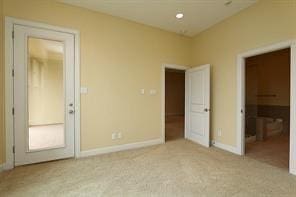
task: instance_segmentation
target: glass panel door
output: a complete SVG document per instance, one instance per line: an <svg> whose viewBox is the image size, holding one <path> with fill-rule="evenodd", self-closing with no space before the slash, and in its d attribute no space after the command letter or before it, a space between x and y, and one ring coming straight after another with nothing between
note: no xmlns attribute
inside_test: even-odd
<svg viewBox="0 0 296 197"><path fill-rule="evenodd" d="M14 105L15 113L14 118L15 162L15 166L59 159L72 157L74 156L75 108L75 100L74 45L74 36L73 34L52 30L32 27L21 25L14 25L14 68L15 72L14 79Z"/></svg>
<svg viewBox="0 0 296 197"><path fill-rule="evenodd" d="M27 68L28 100L28 132L28 151L33 151L63 147L65 145L64 118L65 111L64 106L64 46L63 42L38 38L29 37L27 42L28 52Z"/></svg>

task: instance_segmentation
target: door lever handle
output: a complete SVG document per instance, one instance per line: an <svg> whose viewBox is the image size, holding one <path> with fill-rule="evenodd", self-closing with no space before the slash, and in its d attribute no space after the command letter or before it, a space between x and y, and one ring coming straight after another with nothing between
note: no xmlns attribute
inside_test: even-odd
<svg viewBox="0 0 296 197"><path fill-rule="evenodd" d="M69 114L74 114L74 110L69 110Z"/></svg>

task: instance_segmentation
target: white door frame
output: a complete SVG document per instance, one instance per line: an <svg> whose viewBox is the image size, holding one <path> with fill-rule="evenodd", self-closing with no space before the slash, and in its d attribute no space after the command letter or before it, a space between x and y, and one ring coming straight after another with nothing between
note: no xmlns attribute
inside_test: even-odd
<svg viewBox="0 0 296 197"><path fill-rule="evenodd" d="M13 79L12 74L14 57L13 59L13 26L17 24L32 27L51 30L60 32L69 33L74 35L75 55L74 65L75 69L75 129L75 158L79 157L80 151L80 35L79 31L71 29L59 27L41 23L18 19L10 17L5 17L5 132L6 140L5 138L6 148L6 159L4 169L10 169L14 168L14 155L13 151L14 141L14 120L12 112L13 106Z"/></svg>
<svg viewBox="0 0 296 197"><path fill-rule="evenodd" d="M241 155L245 155L245 59L249 57L258 55L279 50L287 48L291 48L291 61L290 78L291 76L290 83L291 84L290 91L290 151L289 172L296 175L296 101L293 100L296 99L296 40L291 40L282 42L263 47L248 51L237 56L237 117L237 152Z"/></svg>
<svg viewBox="0 0 296 197"><path fill-rule="evenodd" d="M162 139L162 143L165 143L165 70L168 69L183 70L185 71L191 67L181 65L169 64L164 64L162 65L161 78L162 78L161 81L162 92L161 99L161 121ZM185 135L186 128L184 128L184 133ZM186 99L184 105L186 106ZM186 97L186 93L185 92L185 97Z"/></svg>

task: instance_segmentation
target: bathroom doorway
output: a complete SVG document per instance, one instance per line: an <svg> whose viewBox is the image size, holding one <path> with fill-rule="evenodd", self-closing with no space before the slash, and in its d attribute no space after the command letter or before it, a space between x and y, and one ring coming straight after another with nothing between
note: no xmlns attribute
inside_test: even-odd
<svg viewBox="0 0 296 197"><path fill-rule="evenodd" d="M245 155L253 159L284 169L289 169L290 126L290 76L291 48L285 48L283 49L245 58L245 132Z"/></svg>

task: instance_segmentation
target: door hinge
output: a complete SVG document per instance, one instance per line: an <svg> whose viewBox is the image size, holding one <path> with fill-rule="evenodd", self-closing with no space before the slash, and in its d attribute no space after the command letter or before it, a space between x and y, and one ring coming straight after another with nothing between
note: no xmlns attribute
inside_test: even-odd
<svg viewBox="0 0 296 197"><path fill-rule="evenodd" d="M12 39L14 39L14 31L12 31Z"/></svg>
<svg viewBox="0 0 296 197"><path fill-rule="evenodd" d="M13 146L13 153L15 153L15 146Z"/></svg>
<svg viewBox="0 0 296 197"><path fill-rule="evenodd" d="M243 114L243 109L241 109L241 113Z"/></svg>
<svg viewBox="0 0 296 197"><path fill-rule="evenodd" d="M16 76L15 75L15 72L13 68L12 70L12 77Z"/></svg>
<svg viewBox="0 0 296 197"><path fill-rule="evenodd" d="M14 115L15 114L15 110L13 106L12 111L12 115Z"/></svg>

